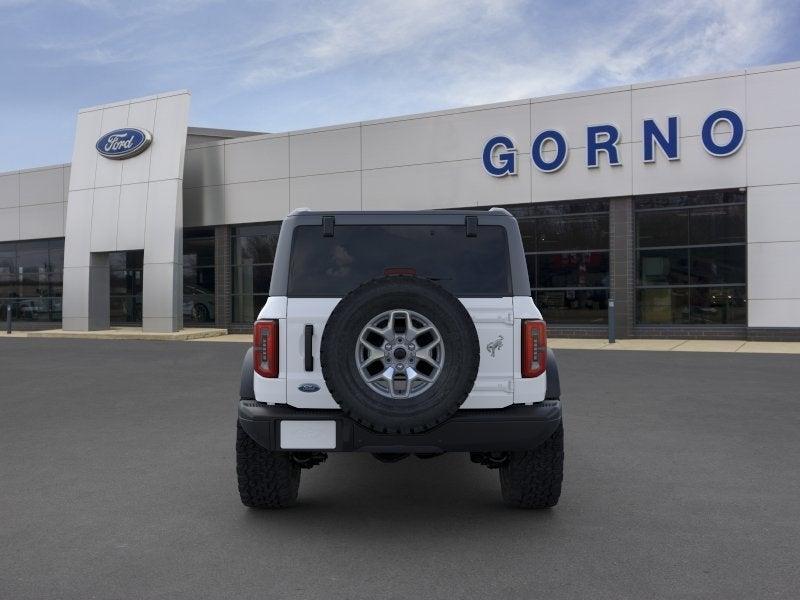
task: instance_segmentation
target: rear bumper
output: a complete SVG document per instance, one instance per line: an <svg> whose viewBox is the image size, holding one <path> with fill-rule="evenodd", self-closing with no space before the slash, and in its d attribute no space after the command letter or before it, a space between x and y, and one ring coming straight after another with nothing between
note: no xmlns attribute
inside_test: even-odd
<svg viewBox="0 0 800 600"><path fill-rule="evenodd" d="M495 452L533 449L550 437L557 427L562 417L560 400L548 400L532 405L517 405L495 410L460 410L449 420L428 432L417 434L380 434L363 427L337 410L305 410L283 405L270 405L251 400L239 400L238 419L245 432L259 444L269 450L321 450L339 452L408 453L433 453L453 451L476 452ZM331 440L325 447L298 447L295 442L288 449L281 441L281 422L296 421L334 423L327 428L335 432L335 441Z"/></svg>

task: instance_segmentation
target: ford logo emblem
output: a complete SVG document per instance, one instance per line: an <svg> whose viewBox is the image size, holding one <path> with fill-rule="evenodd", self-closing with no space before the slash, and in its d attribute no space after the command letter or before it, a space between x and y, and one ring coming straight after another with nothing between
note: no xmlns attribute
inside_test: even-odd
<svg viewBox="0 0 800 600"><path fill-rule="evenodd" d="M152 141L152 136L150 132L136 128L126 128L115 130L105 134L96 142L96 148L99 153L106 158L119 160L129 158L138 155L148 148Z"/></svg>
<svg viewBox="0 0 800 600"><path fill-rule="evenodd" d="M305 383L298 386L298 390L302 392L310 393L312 392L316 392L320 390L320 386L316 384L310 383Z"/></svg>

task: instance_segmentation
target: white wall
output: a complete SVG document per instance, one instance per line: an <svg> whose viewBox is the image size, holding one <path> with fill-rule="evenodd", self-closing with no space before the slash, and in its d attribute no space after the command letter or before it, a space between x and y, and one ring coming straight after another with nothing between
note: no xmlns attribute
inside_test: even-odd
<svg viewBox="0 0 800 600"><path fill-rule="evenodd" d="M746 143L748 194L748 313L750 327L800 327L800 152L800 69L795 68L752 70L747 74L747 105L748 139Z"/></svg>

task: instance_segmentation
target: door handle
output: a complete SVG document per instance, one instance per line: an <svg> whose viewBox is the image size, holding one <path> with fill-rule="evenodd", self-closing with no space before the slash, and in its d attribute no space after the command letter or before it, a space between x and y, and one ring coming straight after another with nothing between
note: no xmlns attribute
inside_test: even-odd
<svg viewBox="0 0 800 600"><path fill-rule="evenodd" d="M313 371L314 367L312 344L314 326L311 324L306 324L304 330L304 363L305 371L309 372Z"/></svg>

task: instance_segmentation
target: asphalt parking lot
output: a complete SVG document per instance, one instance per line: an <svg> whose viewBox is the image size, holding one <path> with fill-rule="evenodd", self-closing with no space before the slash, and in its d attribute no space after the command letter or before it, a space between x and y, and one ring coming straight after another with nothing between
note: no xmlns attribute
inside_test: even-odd
<svg viewBox="0 0 800 600"><path fill-rule="evenodd" d="M244 509L237 497L233 459L236 391L243 345L231 343L121 342L32 339L0 340L0 598L192 598L398 598L590 598L594 599L715 598L797 598L800 575L800 363L798 356L558 350L566 417L566 463L561 504L551 511L527 512L503 507L496 472L471 464L463 454L384 465L367 455L334 455L323 465L303 474L299 507L266 513Z"/></svg>

